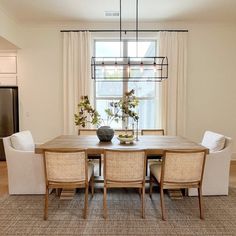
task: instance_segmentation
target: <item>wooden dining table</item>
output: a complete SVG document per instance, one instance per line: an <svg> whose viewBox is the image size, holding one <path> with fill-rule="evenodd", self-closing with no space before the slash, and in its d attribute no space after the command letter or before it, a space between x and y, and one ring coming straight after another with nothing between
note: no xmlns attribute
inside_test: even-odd
<svg viewBox="0 0 236 236"><path fill-rule="evenodd" d="M88 154L103 154L105 149L119 149L123 150L136 149L142 149L146 151L147 155L162 155L165 150L205 150L208 154L208 149L201 145L186 138L178 136L157 136L155 135L139 136L137 142L136 139L133 143L121 144L119 140L115 137L109 142L100 142L96 135L81 136L75 135L61 135L41 145L37 145L35 149L35 153L43 153L44 150L51 149L69 150L82 149L86 149Z"/></svg>

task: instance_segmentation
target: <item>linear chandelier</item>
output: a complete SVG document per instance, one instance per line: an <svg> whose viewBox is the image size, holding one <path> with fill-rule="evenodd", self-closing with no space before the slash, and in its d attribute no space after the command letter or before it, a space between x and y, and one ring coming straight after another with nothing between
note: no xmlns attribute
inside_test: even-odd
<svg viewBox="0 0 236 236"><path fill-rule="evenodd" d="M95 81L112 82L128 81L141 82L160 82L164 79L168 79L168 59L166 56L150 57L140 57L92 57L91 62L91 67L92 77ZM138 31L139 33L138 26L138 0L136 0L136 27L135 31L136 35L136 54L138 54ZM122 41L121 15L121 0L120 1L120 44Z"/></svg>

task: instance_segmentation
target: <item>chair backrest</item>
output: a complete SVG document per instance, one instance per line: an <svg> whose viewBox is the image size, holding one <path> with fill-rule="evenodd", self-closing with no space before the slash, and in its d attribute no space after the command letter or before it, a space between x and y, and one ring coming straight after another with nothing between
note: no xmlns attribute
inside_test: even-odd
<svg viewBox="0 0 236 236"><path fill-rule="evenodd" d="M143 181L145 180L146 155L144 150L105 150L104 159L104 179L108 181L128 182Z"/></svg>
<svg viewBox="0 0 236 236"><path fill-rule="evenodd" d="M8 162L9 157L16 156L15 151L23 151L30 152L28 151L34 152L35 145L31 134L30 131L21 131L10 136L6 137L3 138L3 142L6 159Z"/></svg>
<svg viewBox="0 0 236 236"><path fill-rule="evenodd" d="M11 142L12 147L15 149L23 151L34 151L35 146L33 138L31 132L27 130L28 131L23 131L16 133L15 133L10 136Z"/></svg>
<svg viewBox="0 0 236 236"><path fill-rule="evenodd" d="M220 151L224 151L225 154L229 156L229 159L231 159L232 152L232 148L233 144L232 146L233 143L232 138L225 136L225 143L224 148Z"/></svg>
<svg viewBox="0 0 236 236"><path fill-rule="evenodd" d="M52 150L46 150L45 149L44 154L45 176L47 181L56 182L82 182L86 181L87 183L87 174L88 170L87 163L87 155L85 150L68 151Z"/></svg>
<svg viewBox="0 0 236 236"><path fill-rule="evenodd" d="M126 133L129 135L134 135L134 130L130 129L124 130L126 129L118 129L114 130L115 135L127 134Z"/></svg>
<svg viewBox="0 0 236 236"><path fill-rule="evenodd" d="M222 150L224 148L226 140L226 137L224 135L209 131L205 131L201 144L202 145L208 148L209 148L210 152L214 152Z"/></svg>
<svg viewBox="0 0 236 236"><path fill-rule="evenodd" d="M162 165L161 178L161 182L165 183L194 183L196 182L201 183L204 169L206 153L205 151L184 151L180 150L182 151L165 151L164 153Z"/></svg>
<svg viewBox="0 0 236 236"><path fill-rule="evenodd" d="M157 135L161 136L164 135L164 129L142 129L141 131L141 135Z"/></svg>
<svg viewBox="0 0 236 236"><path fill-rule="evenodd" d="M78 131L78 135L96 135L97 129L79 129Z"/></svg>

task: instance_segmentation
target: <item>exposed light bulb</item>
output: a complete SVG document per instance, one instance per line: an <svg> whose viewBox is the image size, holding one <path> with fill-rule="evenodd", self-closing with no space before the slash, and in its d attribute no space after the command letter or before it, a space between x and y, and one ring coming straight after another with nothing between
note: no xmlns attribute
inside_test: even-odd
<svg viewBox="0 0 236 236"><path fill-rule="evenodd" d="M130 63L128 63L127 72L129 75L130 71Z"/></svg>
<svg viewBox="0 0 236 236"><path fill-rule="evenodd" d="M102 62L102 73L104 73L105 69L104 62Z"/></svg>
<svg viewBox="0 0 236 236"><path fill-rule="evenodd" d="M154 62L153 65L153 70L155 74L157 70L156 66L156 62Z"/></svg>
<svg viewBox="0 0 236 236"><path fill-rule="evenodd" d="M140 65L140 71L142 74L144 70L143 66L143 62L141 62Z"/></svg>

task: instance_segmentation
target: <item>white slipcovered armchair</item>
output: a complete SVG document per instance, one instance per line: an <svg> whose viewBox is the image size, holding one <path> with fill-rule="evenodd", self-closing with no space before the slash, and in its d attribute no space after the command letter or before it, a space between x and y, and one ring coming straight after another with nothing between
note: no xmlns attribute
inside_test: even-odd
<svg viewBox="0 0 236 236"><path fill-rule="evenodd" d="M11 136L3 138L4 147L5 151L7 165L8 175L8 182L9 194L45 194L45 176L44 171L43 156L40 154L34 154L34 142L30 131L21 131L23 132L16 133Z"/></svg>
<svg viewBox="0 0 236 236"><path fill-rule="evenodd" d="M205 146L210 149L210 153L206 156L206 160L204 172L202 186L202 195L228 195L229 181L229 174L230 164L232 152L232 139L228 137L210 131L206 131L203 138L201 145ZM194 189L189 189L188 196L197 196L197 191Z"/></svg>

